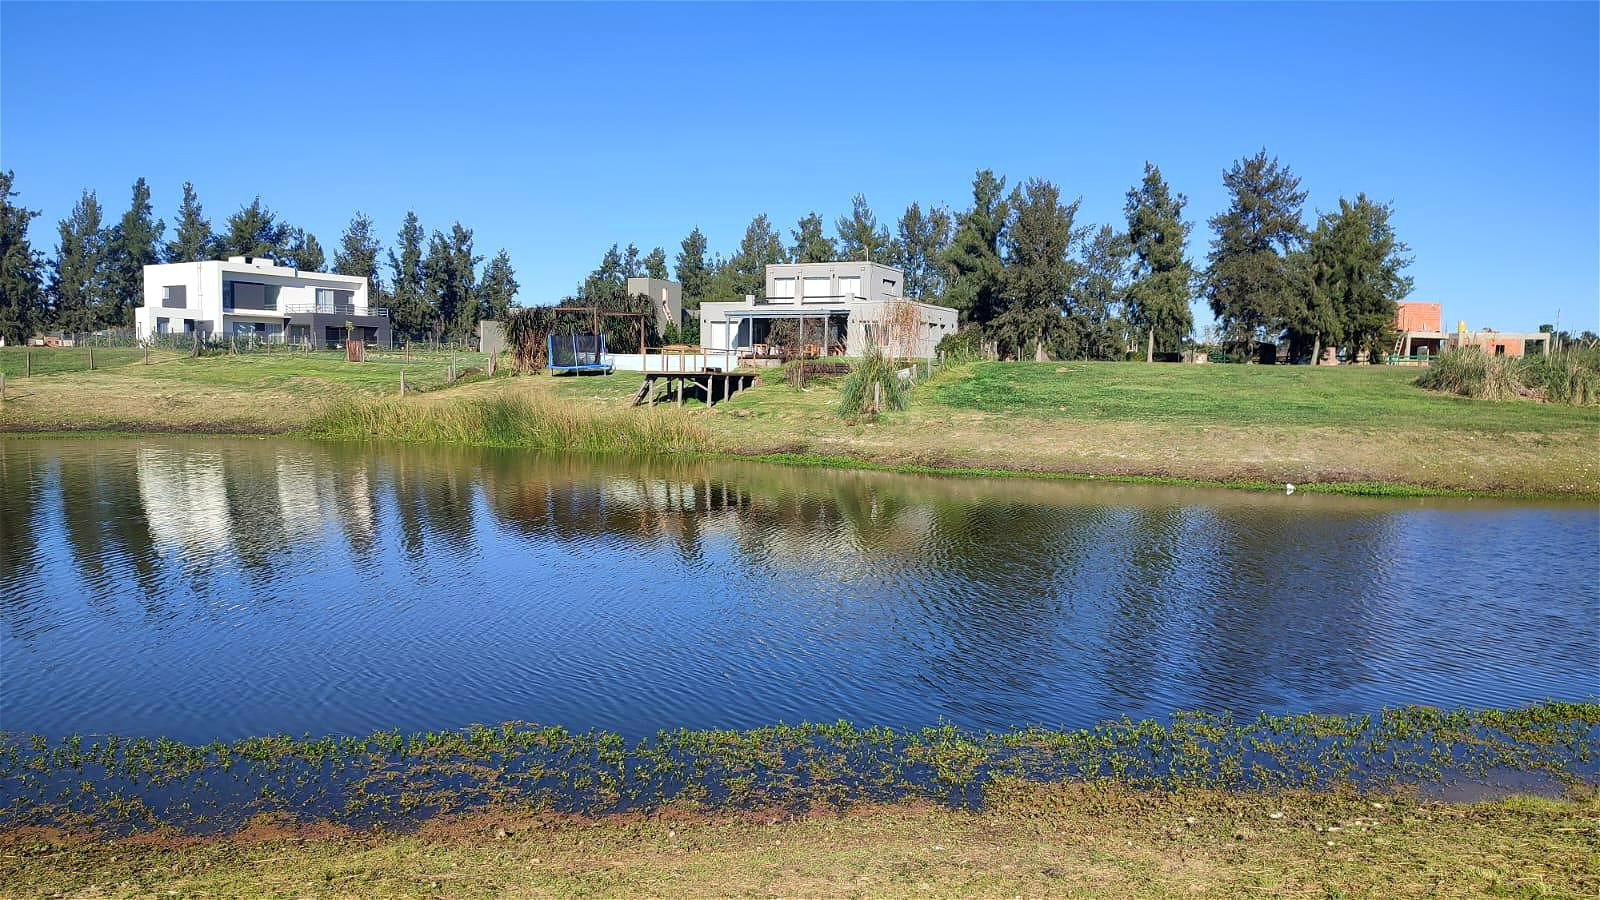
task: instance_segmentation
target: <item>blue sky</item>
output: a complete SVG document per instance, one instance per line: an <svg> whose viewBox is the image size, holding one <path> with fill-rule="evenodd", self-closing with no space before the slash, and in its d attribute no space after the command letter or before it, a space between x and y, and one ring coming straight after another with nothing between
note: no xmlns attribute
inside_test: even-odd
<svg viewBox="0 0 1600 900"><path fill-rule="evenodd" d="M430 231L463 221L487 257L503 245L512 255L526 303L550 302L569 292L613 241L669 251L697 224L726 253L754 214L765 211L786 230L812 209L831 223L858 191L891 223L911 200L965 207L974 169L989 166L1012 180L1044 176L1083 201L1080 222L1121 221L1122 197L1151 159L1190 200L1192 258L1202 260L1210 236L1202 221L1226 204L1219 176L1231 161L1264 146L1292 167L1310 193L1307 217L1361 191L1395 205L1397 232L1414 250L1415 299L1443 302L1446 320L1513 331L1561 316L1562 327L1600 327L1600 5L934 5L75 5L6 3L0 6L0 165L15 170L22 202L44 212L32 231L38 246L54 247L54 225L86 187L120 215L135 177L150 179L158 214L171 221L187 178L216 223L256 195L331 248L355 209L369 213L389 240L411 207Z"/></svg>

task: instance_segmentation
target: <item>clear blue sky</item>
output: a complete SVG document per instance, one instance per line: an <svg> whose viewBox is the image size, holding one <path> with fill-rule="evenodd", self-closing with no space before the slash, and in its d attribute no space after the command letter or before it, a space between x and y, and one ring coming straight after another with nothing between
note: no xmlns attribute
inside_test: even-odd
<svg viewBox="0 0 1600 900"><path fill-rule="evenodd" d="M1232 160L1264 146L1291 166L1310 193L1307 216L1359 191L1395 205L1398 234L1414 248L1415 299L1443 302L1449 323L1529 330L1561 313L1563 327L1600 328L1600 4L851 6L627 5L4 5L0 7L0 165L15 170L23 202L44 212L33 231L39 246L54 248L54 224L89 187L118 215L137 175L151 180L158 213L171 222L187 178L216 223L255 195L331 248L355 209L367 211L390 240L409 206L431 231L458 219L473 229L486 256L503 246L511 252L526 303L550 302L571 291L612 241L669 251L697 224L726 253L758 211L785 228L813 209L831 223L858 191L891 223L911 200L965 207L974 169L989 166L1012 180L1041 175L1083 200L1082 222L1120 221L1123 196L1150 159L1191 199L1192 257L1202 260L1209 236L1202 221L1225 205L1219 176Z"/></svg>

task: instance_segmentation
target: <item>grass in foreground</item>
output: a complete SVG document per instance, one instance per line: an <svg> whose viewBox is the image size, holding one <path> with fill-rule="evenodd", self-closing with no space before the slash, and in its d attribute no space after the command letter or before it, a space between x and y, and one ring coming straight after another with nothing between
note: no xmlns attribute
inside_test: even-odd
<svg viewBox="0 0 1600 900"><path fill-rule="evenodd" d="M505 813L434 822L414 835L302 832L266 825L228 840L153 839L93 842L35 830L0 834L0 893L10 895L129 896L159 894L238 896L952 896L1175 896L1507 896L1594 897L1600 890L1600 800L1510 799L1471 805L1424 803L1405 798L1302 794L1142 793L1093 786L1000 784L980 813L909 804L863 807L798 817L753 813L704 816L667 811L652 817L610 817L592 820Z"/></svg>

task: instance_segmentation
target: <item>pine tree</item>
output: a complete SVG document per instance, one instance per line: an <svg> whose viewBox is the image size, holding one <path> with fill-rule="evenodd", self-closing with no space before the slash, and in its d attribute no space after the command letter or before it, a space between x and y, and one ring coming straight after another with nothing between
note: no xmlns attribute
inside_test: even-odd
<svg viewBox="0 0 1600 900"><path fill-rule="evenodd" d="M622 261L622 274L624 279L643 276L643 265L638 247L634 244L630 243L624 251Z"/></svg>
<svg viewBox="0 0 1600 900"><path fill-rule="evenodd" d="M837 241L840 257L845 260L856 261L886 261L891 254L891 240L887 228L879 225L864 195L858 193L852 200L852 212L847 216L841 216L836 221Z"/></svg>
<svg viewBox="0 0 1600 900"><path fill-rule="evenodd" d="M1205 292L1228 341L1245 346L1248 357L1254 359L1257 343L1284 324L1294 284L1286 257L1301 246L1306 236L1300 213L1307 193L1299 190L1300 180L1263 149L1257 155L1237 161L1223 178L1231 197L1229 209L1209 219L1215 233L1208 258Z"/></svg>
<svg viewBox="0 0 1600 900"><path fill-rule="evenodd" d="M833 240L825 235L823 220L817 213L812 212L798 220L796 228L791 232L794 242L788 256L790 262L800 263L834 262L838 257L838 251Z"/></svg>
<svg viewBox="0 0 1600 900"><path fill-rule="evenodd" d="M1134 346L1128 349L1145 349L1147 353L1177 350L1194 326L1190 302L1195 273L1185 254L1190 225L1181 218L1188 199L1182 194L1173 195L1157 167L1146 161L1142 184L1128 191L1125 204L1129 243L1135 257L1132 275L1134 280L1127 293L1126 316Z"/></svg>
<svg viewBox="0 0 1600 900"><path fill-rule="evenodd" d="M976 174L973 186L973 206L958 217L955 232L943 255L947 270L947 283L944 296L945 303L961 311L964 321L984 325L1000 313L1004 266L1000 252L1010 208L1005 195L1005 179L996 177L992 171L985 169Z"/></svg>
<svg viewBox="0 0 1600 900"><path fill-rule="evenodd" d="M143 290L143 267L159 262L162 234L165 228L164 221L154 220L149 188L144 178L139 178L133 187L130 205L118 224L111 229L106 246L107 305L101 316L103 322L112 325L132 325L134 318L134 310L141 305Z"/></svg>
<svg viewBox="0 0 1600 900"><path fill-rule="evenodd" d="M1410 293L1414 281L1402 272L1410 263L1407 246L1396 238L1391 222L1392 209L1359 194L1354 202L1341 198L1338 212L1322 214L1301 258L1304 272L1303 288L1287 322L1292 347L1303 347L1310 343L1313 362L1322 346L1343 344L1353 351L1367 351L1371 360L1380 359L1394 327L1397 303Z"/></svg>
<svg viewBox="0 0 1600 900"><path fill-rule="evenodd" d="M738 251L721 273L726 291L734 297L749 295L761 296L765 291L765 267L770 264L783 263L786 256L780 236L772 227L767 214L760 214L755 217L747 228Z"/></svg>
<svg viewBox="0 0 1600 900"><path fill-rule="evenodd" d="M890 262L904 272L905 282L904 287L905 297L937 303L944 291L944 267L942 255L950 239L951 221L949 213L941 208L933 207L925 215L917 202L912 202L897 224L897 239L893 245L893 255Z"/></svg>
<svg viewBox="0 0 1600 900"><path fill-rule="evenodd" d="M669 276L666 257L663 249L657 245L644 259L643 267L646 277L659 280L667 280Z"/></svg>
<svg viewBox="0 0 1600 900"><path fill-rule="evenodd" d="M1070 289L1081 276L1082 267L1070 254L1084 233L1073 224L1081 200L1062 205L1058 188L1049 181L1034 178L1013 192L1010 200L1011 218L1006 230L1006 264L1003 281L1004 310L987 329L1003 350L1020 358L1047 359L1047 348L1061 338L1062 314Z"/></svg>
<svg viewBox="0 0 1600 900"><path fill-rule="evenodd" d="M363 213L357 212L341 237L340 246L335 255L334 271L340 274L363 277L368 281L370 303L374 306L382 306L382 286L378 271L378 257L381 247L375 235L373 222Z"/></svg>
<svg viewBox="0 0 1600 900"><path fill-rule="evenodd" d="M599 266L589 274L579 286L572 305L596 307L602 309L622 309L625 293L626 261L617 244L613 244L603 255Z"/></svg>
<svg viewBox="0 0 1600 900"><path fill-rule="evenodd" d="M424 234L414 210L408 212L397 238L398 255L392 249L388 253L392 289L391 302L391 326L394 331L407 338L420 338L427 334L431 323L431 311L424 294L423 271L423 248Z"/></svg>
<svg viewBox="0 0 1600 900"><path fill-rule="evenodd" d="M478 295L476 285L476 266L483 259L473 253L473 232L456 222L449 235L435 232L430 242L428 253L422 264L425 293L433 312L432 318L440 335L447 341L465 341L475 327L478 308Z"/></svg>
<svg viewBox="0 0 1600 900"><path fill-rule="evenodd" d="M97 314L105 292L104 273L102 266L104 239L101 223L101 208L93 191L85 191L68 218L61 220L58 226L59 238L51 276L52 318L56 327L69 332L86 332L94 330L98 325Z"/></svg>
<svg viewBox="0 0 1600 900"><path fill-rule="evenodd" d="M1100 359L1120 358L1124 349L1114 327L1116 316L1126 302L1128 291L1128 264L1131 253L1130 239L1109 225L1102 225L1083 247L1083 259L1078 278L1070 291L1065 309L1068 334L1062 354L1071 358Z"/></svg>
<svg viewBox="0 0 1600 900"><path fill-rule="evenodd" d="M12 203L12 198L18 196L14 188L14 171L0 171L0 335L9 345L26 342L44 316L44 297L41 289L43 262L38 252L32 249L27 234L29 222L40 213Z"/></svg>
<svg viewBox="0 0 1600 900"><path fill-rule="evenodd" d="M210 259L215 256L216 243L209 220L205 218L192 183L184 182L183 196L173 241L166 243L165 262L190 262Z"/></svg>
<svg viewBox="0 0 1600 900"><path fill-rule="evenodd" d="M689 308L694 308L707 298L712 276L712 271L707 259L707 239L697 227L681 242L681 250L676 256L674 272L676 280L681 286L684 305Z"/></svg>
<svg viewBox="0 0 1600 900"><path fill-rule="evenodd" d="M287 257L282 263L305 272L323 272L326 268L326 255L314 234L296 228L287 248Z"/></svg>
<svg viewBox="0 0 1600 900"><path fill-rule="evenodd" d="M283 258L290 256L295 231L287 224L279 220L273 211L263 205L258 195L252 202L228 218L225 231L220 238L220 255Z"/></svg>
<svg viewBox="0 0 1600 900"><path fill-rule="evenodd" d="M503 320L507 312L513 304L519 286L515 279L513 268L506 250L501 249L491 261L485 271L479 294L478 319L483 320Z"/></svg>

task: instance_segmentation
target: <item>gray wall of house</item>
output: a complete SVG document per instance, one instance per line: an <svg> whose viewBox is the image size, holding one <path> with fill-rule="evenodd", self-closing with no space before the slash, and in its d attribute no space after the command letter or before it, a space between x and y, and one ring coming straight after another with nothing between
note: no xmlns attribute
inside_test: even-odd
<svg viewBox="0 0 1600 900"><path fill-rule="evenodd" d="M681 285L669 280L640 277L627 278L626 289L628 296L646 295L649 299L659 326L664 330L667 325L682 326L682 308Z"/></svg>

